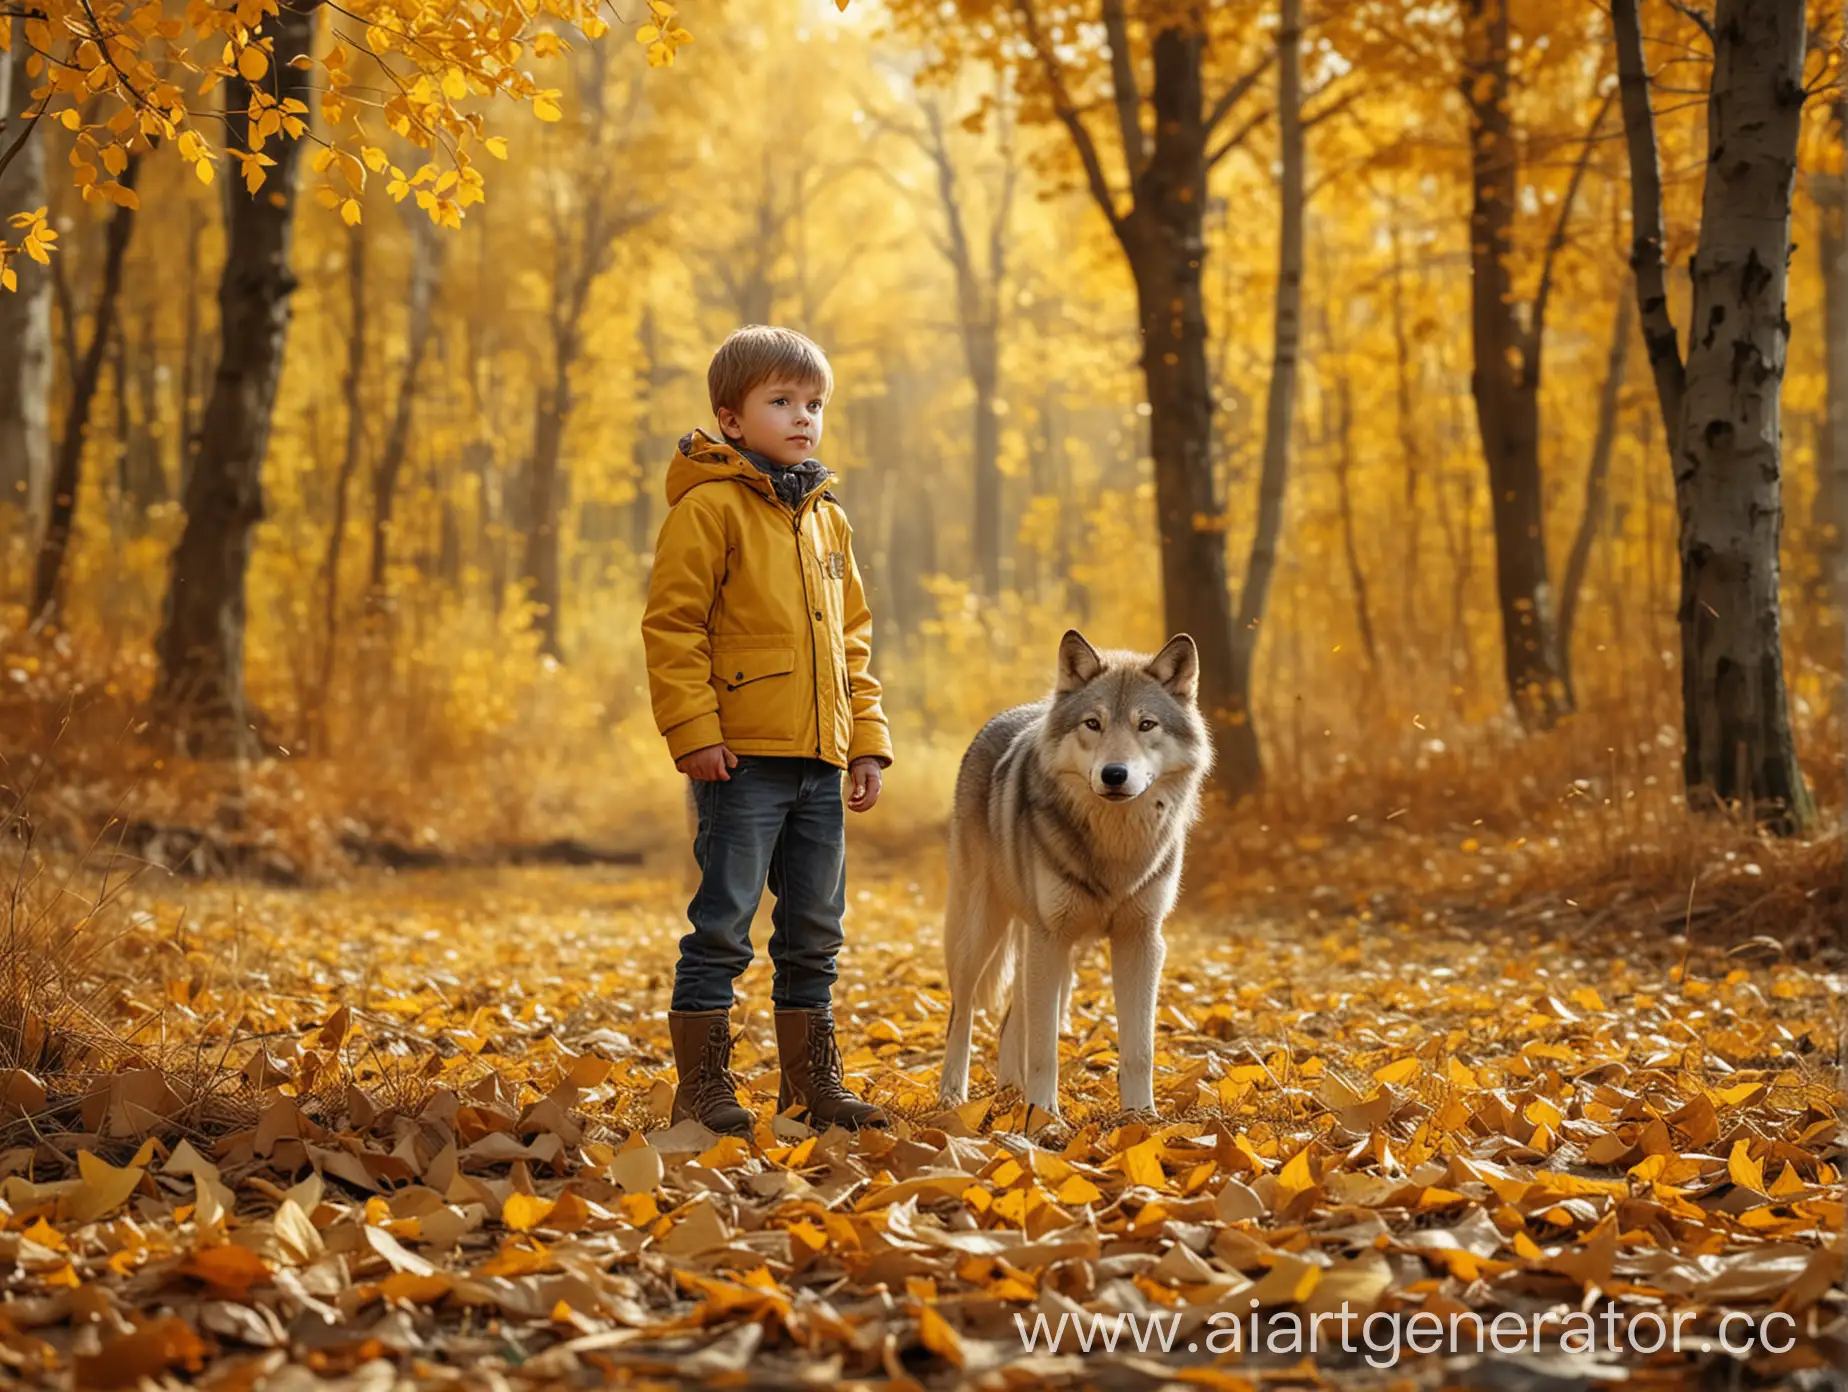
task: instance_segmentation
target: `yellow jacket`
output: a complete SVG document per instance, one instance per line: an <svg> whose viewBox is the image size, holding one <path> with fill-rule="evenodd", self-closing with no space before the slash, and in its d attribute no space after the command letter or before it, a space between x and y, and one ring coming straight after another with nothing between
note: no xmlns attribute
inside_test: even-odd
<svg viewBox="0 0 1848 1392"><path fill-rule="evenodd" d="M642 628L654 716L674 758L724 741L735 753L818 757L842 767L864 755L890 765L893 754L878 681L869 671L871 620L844 510L824 488L815 487L794 512L776 496L771 480L729 445L698 430L683 438L666 474L669 511L658 536Z"/></svg>

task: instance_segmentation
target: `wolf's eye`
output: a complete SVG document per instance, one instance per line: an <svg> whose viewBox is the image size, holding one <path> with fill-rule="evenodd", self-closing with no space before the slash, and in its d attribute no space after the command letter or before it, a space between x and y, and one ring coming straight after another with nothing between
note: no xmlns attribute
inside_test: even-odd
<svg viewBox="0 0 1848 1392"><path fill-rule="evenodd" d="M1159 723L1152 719L1143 719L1138 725L1139 731L1146 732L1155 729Z"/></svg>
<svg viewBox="0 0 1848 1392"><path fill-rule="evenodd" d="M1101 731L1101 722L1095 717L1085 718L1083 723L1085 727L1093 731Z"/></svg>

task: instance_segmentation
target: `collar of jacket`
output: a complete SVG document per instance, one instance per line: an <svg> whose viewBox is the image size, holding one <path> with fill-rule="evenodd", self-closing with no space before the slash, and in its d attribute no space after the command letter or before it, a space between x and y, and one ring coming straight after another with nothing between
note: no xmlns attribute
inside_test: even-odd
<svg viewBox="0 0 1848 1392"><path fill-rule="evenodd" d="M716 480L731 479L750 487L772 501L780 502L770 475L728 442L708 435L703 429L696 428L681 437L667 472L666 489L669 505L677 504L693 487ZM798 469L813 465L821 472L821 483L809 491L811 496L818 494L834 501L833 492L820 485L836 483L839 478L817 460L807 460Z"/></svg>

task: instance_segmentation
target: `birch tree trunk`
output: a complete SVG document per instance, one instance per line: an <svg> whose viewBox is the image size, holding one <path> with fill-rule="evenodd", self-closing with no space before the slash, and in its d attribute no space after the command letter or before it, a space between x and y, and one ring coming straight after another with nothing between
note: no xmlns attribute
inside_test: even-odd
<svg viewBox="0 0 1848 1392"><path fill-rule="evenodd" d="M1781 832L1798 832L1813 819L1813 806L1797 763L1782 665L1779 602L1779 535L1781 527L1781 389L1789 329L1786 308L1791 206L1802 103L1806 16L1803 0L1720 0L1712 20L1715 48L1708 113L1709 158L1695 261L1688 355L1683 363L1665 289L1661 181L1637 0L1613 0L1612 11L1631 176L1635 289L1671 454L1678 510L1685 783L1689 807L1713 809L1733 803Z"/></svg>
<svg viewBox="0 0 1848 1392"><path fill-rule="evenodd" d="M1780 643L1781 393L1789 331L1786 309L1791 207L1802 106L1806 16L1803 0L1720 0L1714 19L1716 49L1709 108L1709 158L1699 242L1692 273L1691 327L1675 471L1681 527L1681 626L1685 733L1684 773L1690 804L1740 802L1785 831L1808 824L1814 812L1798 766L1790 725Z"/></svg>

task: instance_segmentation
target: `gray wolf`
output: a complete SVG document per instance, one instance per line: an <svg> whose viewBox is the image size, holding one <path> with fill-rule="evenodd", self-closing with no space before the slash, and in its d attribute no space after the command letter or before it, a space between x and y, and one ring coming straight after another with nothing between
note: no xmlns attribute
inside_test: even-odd
<svg viewBox="0 0 1848 1392"><path fill-rule="evenodd" d="M1153 1059L1156 998L1165 949L1161 928L1179 893L1186 835L1198 817L1200 791L1212 763L1212 744L1197 702L1198 654L1190 635L1175 635L1157 654L1098 650L1073 629L1060 640L1055 690L1049 697L996 715L975 737L959 768L950 823L950 859L944 942L952 1005L939 1101L945 1108L966 1101L975 1010L1006 1005L999 1041L999 1079L1022 1088L1028 1102L1059 1120L1057 1042L1067 1020L1077 950L1101 938L1109 939L1119 1037L1119 1096L1124 1110L1153 1110Z"/></svg>

